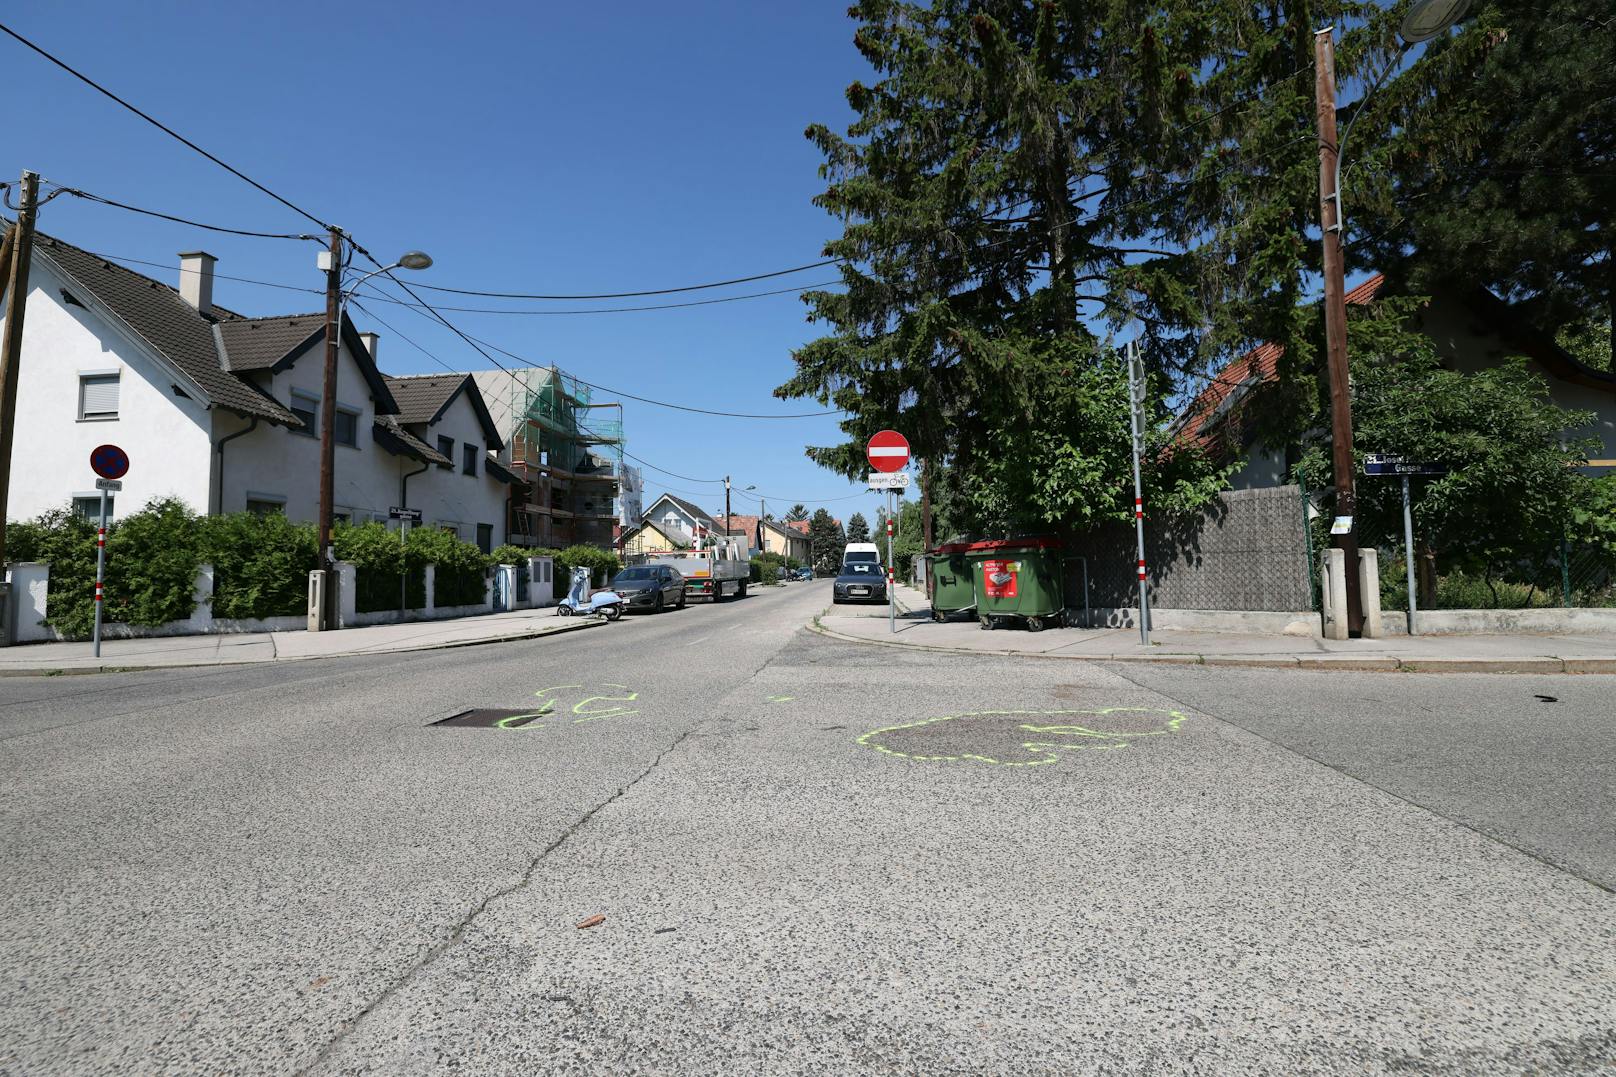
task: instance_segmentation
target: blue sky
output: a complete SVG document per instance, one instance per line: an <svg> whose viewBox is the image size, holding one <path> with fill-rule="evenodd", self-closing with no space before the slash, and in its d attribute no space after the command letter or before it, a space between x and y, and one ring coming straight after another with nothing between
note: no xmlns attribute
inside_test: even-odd
<svg viewBox="0 0 1616 1077"><path fill-rule="evenodd" d="M815 261L836 224L809 201L821 188L818 154L801 135L811 121L846 126L845 85L869 72L853 47L844 2L548 5L281 2L271 5L100 2L11 8L5 21L42 46L315 215L344 227L379 257L420 247L437 262L411 282L503 291L574 293L635 291L748 275ZM594 315L515 316L449 314L466 332L608 387L712 409L772 413L819 410L813 402L778 402L769 393L791 375L790 349L818 335L794 294L689 309ZM22 99L9 111L4 174L29 168L58 183L195 219L253 230L299 232L307 222L4 37L0 55ZM694 416L629 401L624 412L630 453L687 477L723 477L779 497L872 516L878 499L852 486L809 463L802 447L841 440L833 418L760 421ZM314 244L221 236L61 196L44 208L39 227L97 252L175 265L175 253L201 246L219 257L217 273L320 289ZM490 365L451 334L406 308L371 306L379 316L458 370ZM220 279L215 301L250 315L320 309L321 298ZM571 309L708 298L835 279L826 271L666 300L516 304L438 296L450 305ZM442 369L384 327L380 365L399 375ZM649 493L671 488L720 506L723 487L672 479L646 468ZM174 269L134 267L171 283Z"/></svg>

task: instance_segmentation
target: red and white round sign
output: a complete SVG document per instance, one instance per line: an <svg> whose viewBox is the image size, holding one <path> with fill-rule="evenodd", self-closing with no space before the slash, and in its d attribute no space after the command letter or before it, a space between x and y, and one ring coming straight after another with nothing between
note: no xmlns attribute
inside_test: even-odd
<svg viewBox="0 0 1616 1077"><path fill-rule="evenodd" d="M906 466L910 457L909 441L901 434L891 430L883 430L872 436L868 444L867 455L871 466L876 470L882 472L897 472Z"/></svg>

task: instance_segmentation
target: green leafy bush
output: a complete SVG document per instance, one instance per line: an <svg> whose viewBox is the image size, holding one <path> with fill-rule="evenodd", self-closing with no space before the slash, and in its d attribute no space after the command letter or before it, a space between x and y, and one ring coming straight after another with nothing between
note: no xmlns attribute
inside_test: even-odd
<svg viewBox="0 0 1616 1077"><path fill-rule="evenodd" d="M332 542L338 560L355 564L356 612L365 613L399 609L401 600L411 609L425 606L424 561L408 556L406 547L396 532L389 531L383 524L374 521L358 525L338 525L333 529ZM412 529L411 538L425 529Z"/></svg>
<svg viewBox="0 0 1616 1077"><path fill-rule="evenodd" d="M235 513L201 519L203 560L214 565L213 615L218 618L249 619L298 615L305 611L308 572L319 567L316 530L312 524L293 523L280 513L263 514Z"/></svg>
<svg viewBox="0 0 1616 1077"><path fill-rule="evenodd" d="M407 543L409 559L412 565L435 564L434 604L438 607L478 604L486 598L485 580L490 557L482 553L475 544L462 541L449 532L431 528L419 528L410 530Z"/></svg>
<svg viewBox="0 0 1616 1077"><path fill-rule="evenodd" d="M590 569L592 586L601 587L620 570L621 564L616 554L611 551L588 545L575 545L552 553L555 563L555 574L558 581L558 594L565 594L570 581L571 570L576 567L586 567Z"/></svg>
<svg viewBox="0 0 1616 1077"><path fill-rule="evenodd" d="M498 564L521 565L530 557L539 556L541 552L509 544L496 547L488 556L490 564Z"/></svg>

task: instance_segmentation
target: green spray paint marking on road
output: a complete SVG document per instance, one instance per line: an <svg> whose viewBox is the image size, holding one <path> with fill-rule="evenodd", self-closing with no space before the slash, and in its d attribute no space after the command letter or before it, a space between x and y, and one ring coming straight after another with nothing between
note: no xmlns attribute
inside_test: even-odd
<svg viewBox="0 0 1616 1077"><path fill-rule="evenodd" d="M866 732L856 742L889 756L920 762L972 762L1011 767L1031 767L1058 762L1063 751L1111 751L1126 748L1134 738L1163 736L1177 731L1189 717L1180 711L1149 708L1115 707L1098 709L1046 710L992 710L929 718ZM916 746L905 742L905 735L924 730L931 732L954 732L986 721L989 726L984 732L1008 735L1015 738L1015 746L1034 758L1012 758L1010 752L990 748L984 751L957 751L950 754L906 751L889 743L898 740L906 749ZM1095 728L1125 724L1118 716L1142 718L1155 715L1156 728L1142 729ZM1087 722L1039 723L1014 719L1059 716L1090 716L1101 721ZM944 723L963 723L956 727ZM1007 718L1009 722L992 722Z"/></svg>
<svg viewBox="0 0 1616 1077"><path fill-rule="evenodd" d="M606 718L627 716L638 713L637 709L619 706L607 707L588 707L594 703L622 703L638 701L638 691L627 691L627 686L608 682L600 682L605 687L625 690L627 695L590 695L573 704L571 724L581 724ZM508 716L494 723L497 729L543 729L546 725L537 719L558 715L556 699L547 697L554 693L572 690L585 690L584 684L568 684L548 687L533 693L543 701L534 711Z"/></svg>

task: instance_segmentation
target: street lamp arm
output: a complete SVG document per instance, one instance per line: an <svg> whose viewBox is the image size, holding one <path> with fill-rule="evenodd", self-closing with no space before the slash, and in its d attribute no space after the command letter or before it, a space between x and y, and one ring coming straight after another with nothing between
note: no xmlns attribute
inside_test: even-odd
<svg viewBox="0 0 1616 1077"><path fill-rule="evenodd" d="M1383 86L1391 74L1399 67L1414 43L1405 41L1391 60L1368 85L1363 95L1357 103L1352 115L1345 124L1338 140L1333 181L1334 199L1336 203L1335 230L1344 235L1345 216L1342 195L1342 163L1348 138L1353 127L1366 110L1366 106L1376 91Z"/></svg>

